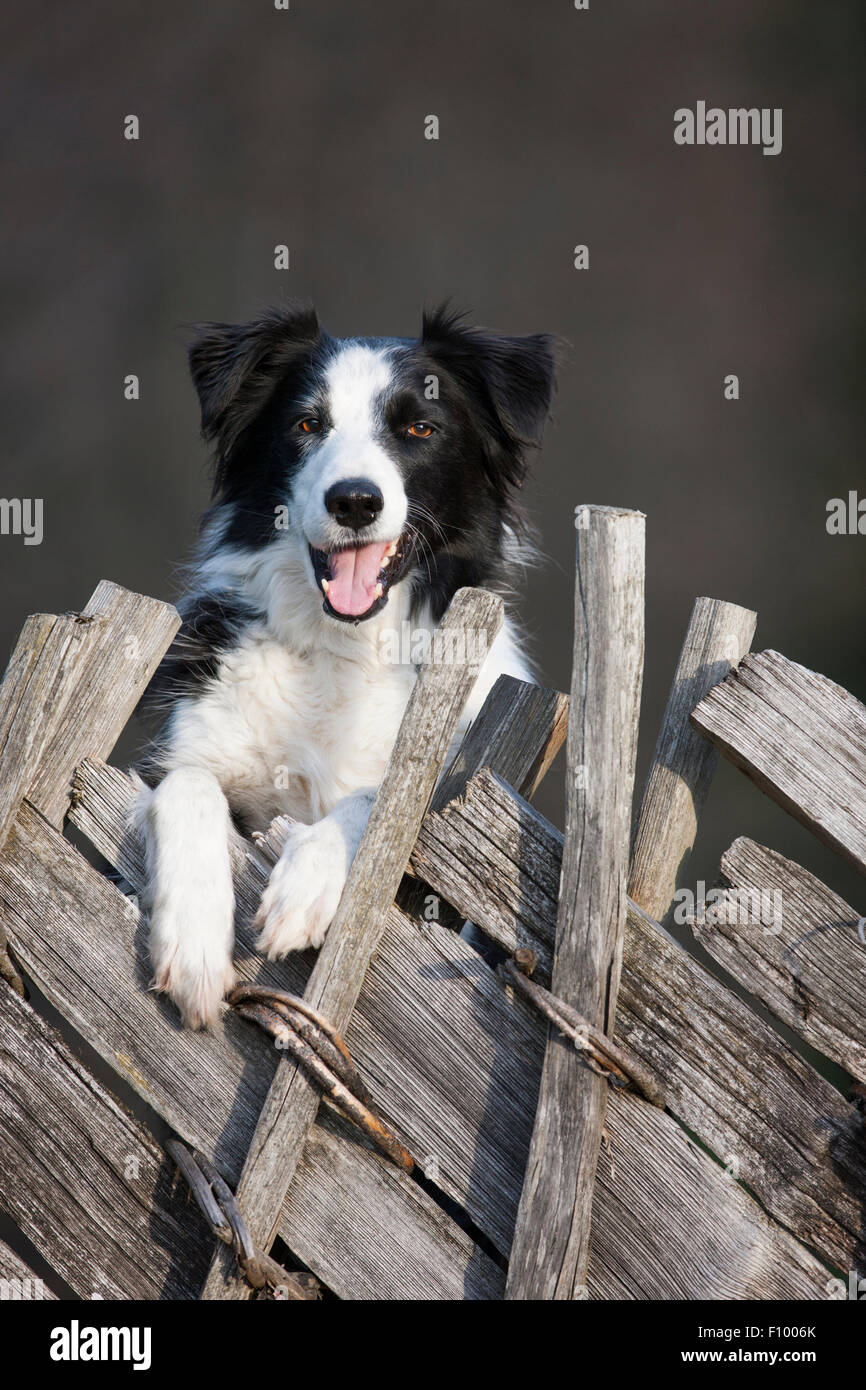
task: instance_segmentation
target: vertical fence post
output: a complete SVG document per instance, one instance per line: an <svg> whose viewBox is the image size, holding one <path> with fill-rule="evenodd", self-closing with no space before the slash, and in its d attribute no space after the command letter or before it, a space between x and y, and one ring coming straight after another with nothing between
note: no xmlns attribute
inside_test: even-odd
<svg viewBox="0 0 866 1390"><path fill-rule="evenodd" d="M756 613L726 602L700 597L695 600L635 826L628 894L643 910L660 923L671 906L684 861L693 847L699 819L718 760L718 751L689 724L691 713L712 687L728 675L750 648L757 620Z"/></svg>
<svg viewBox="0 0 866 1390"><path fill-rule="evenodd" d="M622 956L633 786L643 665L645 517L640 512L588 505L576 511L577 538L574 652L567 748L566 827L552 985L553 991L603 1031L612 1032ZM536 1118L511 1255L506 1295L507 1299L546 1300L584 1297L594 1182L607 1104L607 1082L587 1068L572 1044L550 1026Z"/></svg>

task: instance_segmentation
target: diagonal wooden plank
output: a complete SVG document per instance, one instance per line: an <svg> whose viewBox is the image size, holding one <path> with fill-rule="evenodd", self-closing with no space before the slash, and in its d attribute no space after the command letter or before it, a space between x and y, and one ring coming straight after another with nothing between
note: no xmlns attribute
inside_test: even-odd
<svg viewBox="0 0 866 1390"><path fill-rule="evenodd" d="M866 1082L866 918L806 870L776 852L745 838L738 838L722 857L722 886L703 914L692 921L696 936L719 964L811 1045Z"/></svg>
<svg viewBox="0 0 866 1390"><path fill-rule="evenodd" d="M643 667L645 518L642 513L603 507L588 507L578 510L573 668L568 731L566 831L552 979L553 992L604 1032L613 1032L625 924L630 824ZM535 1122L510 1263L506 1295L507 1299L572 1299L585 1290L595 1175L607 1103L607 1086L556 1028L550 1027Z"/></svg>
<svg viewBox="0 0 866 1390"><path fill-rule="evenodd" d="M346 1029L370 960L382 936L389 906L397 893L415 839L477 673L468 655L475 652L478 633L491 645L503 621L503 603L498 596L483 590L464 589L457 592L438 629L454 659L441 665L428 662L421 667L362 840L350 870L341 902L307 985L304 997L339 1029ZM319 1091L297 1064L288 1062L275 1073L238 1185L237 1195L254 1242L268 1250L276 1233L285 1197L319 1104ZM247 1296L232 1267L230 1251L217 1251L202 1297L235 1298ZM451 633L461 640L449 643Z"/></svg>
<svg viewBox="0 0 866 1390"><path fill-rule="evenodd" d="M736 666L750 647L758 615L735 605L707 598L697 598L693 608L664 715L635 827L628 891L632 899L652 917L661 922L670 908L683 862L693 847L699 815L706 798L718 759L717 751L690 726L689 715L701 699Z"/></svg>
<svg viewBox="0 0 866 1390"><path fill-rule="evenodd" d="M588 1298L659 1300L820 1300L827 1299L831 1274L802 1246L770 1221L755 1203L748 1200L729 1172L708 1161L679 1126L657 1108L625 1095L611 1095L606 1123L610 1147L599 1159L587 1285Z"/></svg>
<svg viewBox="0 0 866 1390"><path fill-rule="evenodd" d="M692 724L769 795L860 871L866 874L866 709L854 696L824 676L811 671L772 651L747 656L733 674L712 689L692 713Z"/></svg>
<svg viewBox="0 0 866 1390"><path fill-rule="evenodd" d="M464 1207L504 1254L509 1248L529 1143L544 1037L541 1021L512 1000L488 967L467 944L434 922L419 929L393 907L380 948L372 962L346 1036L380 1110L412 1148L437 1186ZM114 887L94 913L87 893L80 903L54 895L51 876L70 882L64 858L73 848L39 818L30 813L30 834L0 864L0 907L14 926L18 946L45 993L70 958L77 963L57 1002L74 1000L77 1027L110 1062L122 1048L129 1080L186 1138L217 1155L227 1177L239 1171L255 1118L246 1111L252 1095L261 1097L274 1058L265 1039L230 1017L210 1034L184 1034L136 974L134 937L144 952L135 912L125 911ZM734 1184L714 1186L714 1164L691 1145L682 1152L689 1179L681 1193L676 1181L660 1183L651 1175L668 1171L670 1146L680 1142L648 1121L626 1117L616 1139L617 1175L627 1161L638 1179L628 1194L629 1220L654 1236L589 1269L599 1296L622 1297L657 1288L677 1297L713 1296L810 1297L824 1270L772 1225L754 1225L754 1203ZM423 1193L429 1211L407 1196L383 1223L375 1210L362 1219L352 1192L371 1192L366 1173L329 1187L329 1222L322 1228L303 1216L320 1202L317 1161L300 1166L283 1214L281 1234L316 1272L333 1279L334 1249L346 1251L336 1291L348 1298L395 1296L404 1240L417 1252L409 1275L428 1265L437 1297L481 1297L494 1272L464 1288L462 1266L454 1265L448 1293L441 1292L454 1245L439 1227L444 1215ZM623 1196L618 1179L605 1188L603 1170L596 1189L595 1240L615 1250ZM293 958L279 966L282 987L303 988L305 961ZM99 846L112 859L125 837L126 815L120 805L109 840ZM82 815L98 783L82 784L75 815ZM389 1168L391 1195L413 1180ZM477 1274L486 1259L476 1250L468 1254L468 1269ZM676 1238L667 1254L662 1233L669 1227ZM133 790L121 773L102 768L115 781ZM327 1166L350 1161L357 1143ZM244 1041L259 1052L239 1059ZM252 950L241 921L242 952ZM197 1045L189 1054L182 1050L186 1037ZM382 1270L377 1281L369 1282L372 1267ZM49 877L37 882L35 864ZM244 957L240 973L253 973ZM236 1132L246 1114L247 1133ZM311 1185L300 1197L298 1182Z"/></svg>
<svg viewBox="0 0 866 1390"><path fill-rule="evenodd" d="M83 1298L127 1299L194 1298L212 1245L209 1230L186 1205L183 1194L172 1196L171 1164L142 1125L127 1115L73 1056L55 1031L7 986L0 984L0 1199L4 1207L62 1278Z"/></svg>
<svg viewBox="0 0 866 1390"><path fill-rule="evenodd" d="M431 810L424 819L411 858L413 870L466 917L479 924L485 933L510 955L522 946L532 948L538 955L537 977L549 984L552 967L556 907L560 878L563 836L545 817L509 787L497 773L486 767L472 777L461 796L439 811Z"/></svg>

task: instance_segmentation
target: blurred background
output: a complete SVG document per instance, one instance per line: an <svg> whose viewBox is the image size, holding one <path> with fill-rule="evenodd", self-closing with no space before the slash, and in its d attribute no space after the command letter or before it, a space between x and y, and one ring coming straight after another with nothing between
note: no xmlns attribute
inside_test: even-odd
<svg viewBox="0 0 866 1390"><path fill-rule="evenodd" d="M2 496L44 498L44 544L0 536L0 656L3 662L27 613L82 607L101 576L159 597L176 598L176 567L188 554L209 489L194 395L186 375L183 324L205 318L240 320L290 296L311 297L332 334L414 335L424 306L450 296L479 322L508 332L555 331L571 342L555 415L528 497L545 558L526 578L522 610L543 680L567 689L572 641L574 504L597 501L647 512L647 640L639 776L645 774L694 596L709 595L759 610L756 649L773 647L866 697L866 536L828 536L826 501L866 487L862 453L862 260L857 243L864 200L859 67L866 17L857 0L666 0L574 7L571 0L293 0L287 12L264 0L193 0L17 4L2 19L3 215L0 242L4 326ZM712 788L689 878L714 882L721 851L744 832L808 865L865 913L862 881L726 764ZM707 105L784 108L783 151L775 158L754 147L680 148L673 143L674 109ZM563 779L554 772L538 798L543 811L561 822ZM124 400L126 374L140 376L141 400ZM290 246L291 269L274 270L276 244ZM573 268L573 247L589 245L590 270ZM739 376L740 400L724 400L723 378ZM439 117L440 140L424 140L424 116ZM123 139L126 115L139 116L140 140Z"/></svg>

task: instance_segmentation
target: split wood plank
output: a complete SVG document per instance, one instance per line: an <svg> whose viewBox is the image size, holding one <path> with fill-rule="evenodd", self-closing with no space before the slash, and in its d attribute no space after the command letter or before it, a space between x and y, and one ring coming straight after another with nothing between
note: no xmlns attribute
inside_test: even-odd
<svg viewBox="0 0 866 1390"><path fill-rule="evenodd" d="M171 1164L142 1125L122 1110L41 1017L5 985L0 985L0 1191L4 1208L62 1278L84 1299L194 1299L210 1253L210 1232L187 1207L183 1193L173 1196Z"/></svg>
<svg viewBox="0 0 866 1390"><path fill-rule="evenodd" d="M645 516L640 512L588 506L577 512L574 652L567 749L566 831L552 979L553 992L604 1032L613 1032L625 924L630 825L643 668ZM550 1026L534 1130L509 1267L507 1299L572 1299L585 1290L594 1184L609 1089L554 1026Z"/></svg>
<svg viewBox="0 0 866 1390"><path fill-rule="evenodd" d="M653 918L662 921L671 905L684 861L693 848L698 822L718 760L717 751L690 726L689 715L702 698L735 667L750 648L758 615L732 604L701 597L695 601L665 711L636 823L628 888L631 898Z"/></svg>
<svg viewBox="0 0 866 1390"><path fill-rule="evenodd" d="M504 617L502 598L485 590L460 589L455 595L438 629L454 659L446 664L426 663L421 666L359 849L351 866L341 902L310 977L304 998L340 1031L347 1029L368 965L384 931L387 914L408 864L410 853L478 671L466 655L477 651L479 639L492 645ZM236 1194L254 1242L267 1251L277 1232L283 1204L320 1102L319 1090L299 1065L288 1060L275 1074L246 1159ZM203 1292L203 1298L238 1298L247 1296L232 1267L230 1251L218 1250ZM452 632L462 640L449 643Z"/></svg>
<svg viewBox="0 0 866 1390"><path fill-rule="evenodd" d="M763 790L862 873L866 873L866 709L854 696L827 678L803 667L772 650L746 656L739 668L711 691L692 713L692 724Z"/></svg>
<svg viewBox="0 0 866 1390"><path fill-rule="evenodd" d="M723 896L692 924L697 938L720 965L809 1043L862 1081L866 1081L866 918L801 866L745 837L736 840L722 858Z"/></svg>
<svg viewBox="0 0 866 1390"><path fill-rule="evenodd" d="M629 903L620 1003L614 1038L628 1046L663 1079L668 1107L753 1190L768 1212L838 1267L849 1268L861 1255L863 1206L866 1201L866 1159L854 1109L768 1026L633 903ZM462 911L471 909L474 923L510 952L520 943L538 951L541 962L548 958L557 910L556 893L563 839L559 831L486 769L471 782L464 800L427 819L436 826L436 841L423 832L424 856L419 867L429 882L460 877ZM493 876L497 893L489 921L485 920L486 891ZM465 817L471 821L478 841L467 841ZM483 858L476 858L476 843L483 845Z"/></svg>
<svg viewBox="0 0 866 1390"><path fill-rule="evenodd" d="M373 959L346 1037L382 1115L412 1147L439 1188L464 1207L504 1254L509 1248L525 1165L543 1050L544 1024L505 992L496 977L469 946L435 922L420 931L393 907L380 950ZM230 1180L240 1168L275 1055L265 1039L230 1015L210 1033L186 1034L145 988L133 962L146 953L140 925L110 883L104 901L89 902L95 871L85 865L81 901L58 896L70 873L63 855L76 855L71 846L26 807L7 857L0 864L0 897L28 968L50 998L52 981L76 962L53 1002L75 1001L74 1023L109 1062L135 1038L134 1057L126 1058L127 1078L188 1141L219 1155L219 1166ZM614 1137L618 1176L627 1162L641 1177L628 1198L632 1222L655 1235L590 1267L590 1283L600 1297L638 1296L638 1291L675 1289L674 1297L811 1297L824 1276L820 1264L803 1263L798 1245L771 1224L754 1224L754 1204L736 1184L715 1189L713 1161L689 1144L682 1154L692 1176L682 1194L674 1181L655 1185L648 1175L669 1170L669 1146L681 1142L642 1118L626 1116ZM319 1161L336 1172L357 1152L368 1166L386 1162L353 1144L322 1160L321 1145L346 1141L314 1134L315 1156L300 1166L282 1214L281 1233L291 1248L344 1298L394 1297L404 1241L417 1251L406 1296L411 1297L416 1271L429 1265L431 1285L442 1297L485 1297L498 1272L473 1245L451 1269L456 1236L448 1219L424 1193L421 1211L410 1194L381 1222L374 1208L362 1222L352 1191L372 1193L365 1173L329 1187L330 1221L320 1228L308 1213L320 1210ZM309 960L294 956L276 967L253 956L248 928L240 922L240 972L300 992ZM615 1252L623 1216L619 1175L606 1189L603 1169L595 1197L594 1238L600 1249ZM126 837L126 815L116 792L117 821L99 847L110 860ZM97 784L80 782L75 816L82 816ZM419 1191L410 1179L388 1166L390 1197L405 1185ZM667 1228L691 1244L675 1245L676 1265L665 1244ZM101 769L113 781L134 793L123 773ZM612 1099L610 1129L622 1098ZM742 1232L742 1244L728 1244L732 1232ZM644 1151L630 1157L632 1143Z"/></svg>

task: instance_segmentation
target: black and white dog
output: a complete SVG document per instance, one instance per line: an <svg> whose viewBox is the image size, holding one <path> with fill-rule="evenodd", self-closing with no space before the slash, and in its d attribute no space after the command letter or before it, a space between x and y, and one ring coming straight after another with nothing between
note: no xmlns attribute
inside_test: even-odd
<svg viewBox="0 0 866 1390"><path fill-rule="evenodd" d="M554 352L549 336L508 337L472 329L445 309L425 316L419 339L331 339L311 309L295 304L244 325L205 324L190 349L191 372L201 403L203 435L215 445L214 503L205 516L190 593L181 606L183 626L144 699L168 717L144 764L135 818L146 842L151 953L155 987L172 995L189 1027L210 1024L233 980L233 893L229 848L233 820L251 833L281 813L298 820L272 873L259 910L260 948L272 958L321 943L334 914L416 676L412 661L394 659L394 632L432 633L457 589L468 584L504 591L524 533L514 494L525 476L525 449L539 443L553 393ZM500 673L532 678L510 619L489 648L465 713L459 738Z"/></svg>

